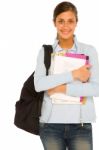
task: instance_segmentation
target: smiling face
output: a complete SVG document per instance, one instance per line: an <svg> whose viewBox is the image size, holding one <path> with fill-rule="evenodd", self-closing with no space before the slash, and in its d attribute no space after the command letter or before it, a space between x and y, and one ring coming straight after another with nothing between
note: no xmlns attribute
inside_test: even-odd
<svg viewBox="0 0 99 150"><path fill-rule="evenodd" d="M74 12L70 11L66 11L64 12L63 12L58 15L54 21L54 24L57 30L58 37L59 39L68 40L72 38L73 38L74 33L75 29L75 28L77 24L76 16L75 16Z"/></svg>

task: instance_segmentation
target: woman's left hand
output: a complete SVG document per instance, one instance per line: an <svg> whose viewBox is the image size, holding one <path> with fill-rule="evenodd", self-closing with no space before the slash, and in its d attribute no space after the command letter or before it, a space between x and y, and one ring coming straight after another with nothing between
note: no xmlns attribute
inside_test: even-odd
<svg viewBox="0 0 99 150"><path fill-rule="evenodd" d="M55 93L64 93L65 95L66 91L66 84L63 84L61 85L51 89L47 90L47 92L49 96L54 94Z"/></svg>

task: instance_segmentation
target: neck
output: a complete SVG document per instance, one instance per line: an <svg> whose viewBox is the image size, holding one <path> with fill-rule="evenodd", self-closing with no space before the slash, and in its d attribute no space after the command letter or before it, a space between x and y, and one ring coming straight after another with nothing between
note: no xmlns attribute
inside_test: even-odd
<svg viewBox="0 0 99 150"><path fill-rule="evenodd" d="M74 42L73 38L67 39L63 39L59 38L59 46L60 44L61 48L68 49L72 47L74 43Z"/></svg>

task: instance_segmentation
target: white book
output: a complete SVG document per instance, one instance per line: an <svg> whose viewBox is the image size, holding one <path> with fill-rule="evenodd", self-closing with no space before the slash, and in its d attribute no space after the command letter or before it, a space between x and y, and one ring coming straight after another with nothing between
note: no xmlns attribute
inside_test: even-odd
<svg viewBox="0 0 99 150"><path fill-rule="evenodd" d="M52 74L58 74L74 70L75 69L77 69L84 65L89 61L87 59L89 58L85 55L79 54L73 54L69 53L65 56L55 55L54 58L54 65L53 69ZM81 104L82 98L83 97L75 97L71 96L61 93L56 93L50 96L52 100L52 103L57 104Z"/></svg>

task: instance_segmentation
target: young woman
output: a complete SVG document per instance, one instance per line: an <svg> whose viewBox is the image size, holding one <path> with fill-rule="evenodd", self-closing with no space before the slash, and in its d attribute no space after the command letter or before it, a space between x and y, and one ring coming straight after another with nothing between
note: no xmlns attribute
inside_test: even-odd
<svg viewBox="0 0 99 150"><path fill-rule="evenodd" d="M92 131L92 122L94 122L96 118L94 105L93 96L99 96L99 66L98 62L97 53L93 46L78 42L74 33L78 20L77 10L74 4L65 1L58 4L54 11L53 17L53 21L57 31L57 37L53 45L53 49L54 53L59 52L65 51L67 53L71 53L84 54L89 56L89 65L84 65L81 67L72 71L67 72L59 74L50 74L50 70L49 68L49 74L50 75L46 76L46 71L44 63L44 52L42 47L39 53L37 60L37 64L34 77L34 82L36 91L41 92L39 91L44 91L44 97L41 114L40 121L40 137L44 147L44 150L66 150L67 147L70 150L93 150ZM78 97L82 96L86 98L86 103L81 105L77 104L53 104L50 97L54 93L58 92L63 93L72 96ZM51 69L53 63L51 63Z"/></svg>

